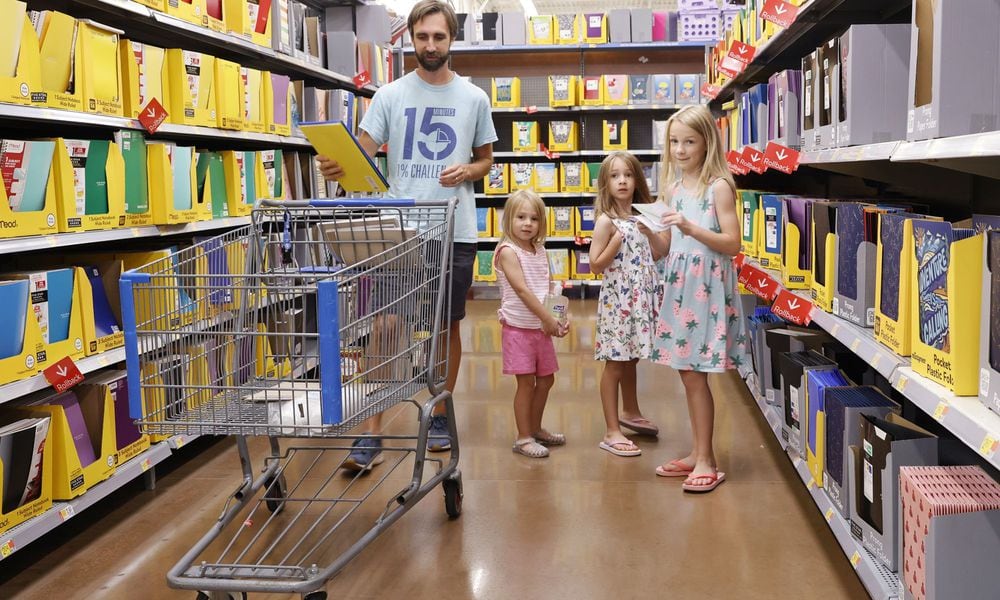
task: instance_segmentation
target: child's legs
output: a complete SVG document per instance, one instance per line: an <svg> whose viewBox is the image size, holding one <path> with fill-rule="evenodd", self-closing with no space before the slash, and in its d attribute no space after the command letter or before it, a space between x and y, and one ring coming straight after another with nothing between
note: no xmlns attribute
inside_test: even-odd
<svg viewBox="0 0 1000 600"><path fill-rule="evenodd" d="M549 393L554 384L554 374L544 376L535 376L533 399L531 403L531 435L542 430L542 420Z"/></svg>
<svg viewBox="0 0 1000 600"><path fill-rule="evenodd" d="M600 390L603 411L606 423L607 437L611 438L612 434L622 435L619 427L618 393L628 362L607 360L601 377Z"/></svg>
<svg viewBox="0 0 1000 600"><path fill-rule="evenodd" d="M514 406L515 422L517 429L517 439L531 437L535 430L533 426L534 421L533 406L536 394L536 377L532 374L516 374L517 387L514 398Z"/></svg>
<svg viewBox="0 0 1000 600"><path fill-rule="evenodd" d="M685 388L692 430L693 446L692 458L698 472L703 472L706 467L716 468L716 461L713 448L714 411L714 400L709 386L707 373L691 371L680 371L681 378Z"/></svg>
<svg viewBox="0 0 1000 600"><path fill-rule="evenodd" d="M637 365L638 359L634 359L625 363L625 366L620 384L622 402L622 416L627 419L631 419L642 416L638 405L637 392Z"/></svg>

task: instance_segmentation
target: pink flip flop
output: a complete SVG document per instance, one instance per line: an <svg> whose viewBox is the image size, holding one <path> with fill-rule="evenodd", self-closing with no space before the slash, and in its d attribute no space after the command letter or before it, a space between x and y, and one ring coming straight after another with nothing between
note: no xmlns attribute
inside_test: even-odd
<svg viewBox="0 0 1000 600"><path fill-rule="evenodd" d="M682 485L682 490L689 492L703 493L712 491L725 480L725 473L721 472L716 472L715 474L693 475L691 473ZM697 479L711 479L710 483L701 485L696 485L688 482Z"/></svg>
<svg viewBox="0 0 1000 600"><path fill-rule="evenodd" d="M687 477L693 470L693 468L680 461L679 458L668 462L667 464L677 468L670 470L664 469L662 465L656 467L655 472L657 476L666 477Z"/></svg>
<svg viewBox="0 0 1000 600"><path fill-rule="evenodd" d="M654 437L658 436L659 430L657 426L644 417L633 419L619 419L619 425L627 428L638 434L650 436Z"/></svg>
<svg viewBox="0 0 1000 600"><path fill-rule="evenodd" d="M617 456L626 457L632 457L641 455L641 449L633 443L627 440L625 441L609 443L605 441L599 442L599 447ZM629 450L623 450L616 447L618 446L624 446L629 444L635 449Z"/></svg>

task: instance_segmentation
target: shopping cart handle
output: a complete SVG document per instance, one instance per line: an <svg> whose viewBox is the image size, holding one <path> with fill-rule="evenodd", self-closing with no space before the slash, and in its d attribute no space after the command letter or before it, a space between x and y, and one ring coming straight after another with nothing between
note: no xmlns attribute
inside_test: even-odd
<svg viewBox="0 0 1000 600"><path fill-rule="evenodd" d="M335 200L321 199L286 201L262 200L259 205L269 208L395 208L413 207L418 203L411 199L377 198L345 198ZM422 206L429 203L421 202Z"/></svg>

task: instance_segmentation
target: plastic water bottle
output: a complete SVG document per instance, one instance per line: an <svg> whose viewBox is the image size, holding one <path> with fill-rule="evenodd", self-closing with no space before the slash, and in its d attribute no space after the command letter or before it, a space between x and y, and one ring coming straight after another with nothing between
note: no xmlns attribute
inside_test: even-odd
<svg viewBox="0 0 1000 600"><path fill-rule="evenodd" d="M562 282L553 280L550 284L549 294L546 296L544 304L546 308L556 319L561 325L565 325L568 321L568 298L562 294L563 288Z"/></svg>

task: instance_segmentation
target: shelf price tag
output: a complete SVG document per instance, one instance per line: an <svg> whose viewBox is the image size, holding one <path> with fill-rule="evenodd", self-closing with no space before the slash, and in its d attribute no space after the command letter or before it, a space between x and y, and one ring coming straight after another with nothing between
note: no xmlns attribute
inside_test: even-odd
<svg viewBox="0 0 1000 600"><path fill-rule="evenodd" d="M857 353L857 351L860 345L860 339L855 339L851 344L850 348L852 352Z"/></svg>
<svg viewBox="0 0 1000 600"><path fill-rule="evenodd" d="M835 511L833 507L831 507L826 511L825 515L825 519L829 524L831 522L834 515Z"/></svg>
<svg viewBox="0 0 1000 600"><path fill-rule="evenodd" d="M9 557L15 550L15 546L12 539L4 543L0 548L0 557L5 558Z"/></svg>
<svg viewBox="0 0 1000 600"><path fill-rule="evenodd" d="M366 70L363 70L357 74L353 77L353 81L358 88L362 88L371 83L370 73Z"/></svg>
<svg viewBox="0 0 1000 600"><path fill-rule="evenodd" d="M140 465L143 473L149 470L152 466L151 460L148 458L146 458L141 461Z"/></svg>
<svg viewBox="0 0 1000 600"><path fill-rule="evenodd" d="M745 146L741 153L744 159L749 165L750 170L758 174L763 174L767 169L764 163L764 154L749 146Z"/></svg>
<svg viewBox="0 0 1000 600"><path fill-rule="evenodd" d="M980 453L987 458L993 458L1000 446L1000 441L991 434L986 434L986 435L979 449Z"/></svg>
<svg viewBox="0 0 1000 600"><path fill-rule="evenodd" d="M797 151L773 142L769 142L764 153L764 165L768 168L772 168L780 171L786 174L790 174L798 168L800 157L800 153Z"/></svg>
<svg viewBox="0 0 1000 600"><path fill-rule="evenodd" d="M187 438L183 435L178 435L175 439L175 445L178 449L185 445Z"/></svg>
<svg viewBox="0 0 1000 600"><path fill-rule="evenodd" d="M739 273L738 280L750 292L764 300L769 302L774 300L777 296L779 292L779 286L776 280L753 265L745 264Z"/></svg>
<svg viewBox="0 0 1000 600"><path fill-rule="evenodd" d="M527 114L533 114L538 112L538 108L537 105L533 105L526 107L526 110Z"/></svg>
<svg viewBox="0 0 1000 600"><path fill-rule="evenodd" d="M802 326L808 325L811 321L811 314L813 307L812 303L801 298L783 288L778 294L772 306L772 312L778 316L792 323Z"/></svg>
<svg viewBox="0 0 1000 600"><path fill-rule="evenodd" d="M731 173L735 175L747 175L749 172L749 167L744 167L744 160L742 154L732 150L728 151L726 156L727 164Z"/></svg>
<svg viewBox="0 0 1000 600"><path fill-rule="evenodd" d="M763 20L769 21L783 28L787 28L796 20L798 12L798 7L790 3L783 0L765 0L763 8L761 10L760 15Z"/></svg>
<svg viewBox="0 0 1000 600"><path fill-rule="evenodd" d="M816 482L814 478L811 477L808 482L807 485L807 489L811 491L816 486Z"/></svg>
<svg viewBox="0 0 1000 600"><path fill-rule="evenodd" d="M900 393L904 393L907 386L909 380L905 375L901 375L897 381L895 387Z"/></svg>
<svg viewBox="0 0 1000 600"><path fill-rule="evenodd" d="M861 560L861 556L859 552L855 551L851 557L850 561L852 565L855 570L857 569Z"/></svg>
<svg viewBox="0 0 1000 600"><path fill-rule="evenodd" d="M75 364L71 357L66 356L44 370L43 375L56 391L60 393L65 391L84 380L83 375Z"/></svg>
<svg viewBox="0 0 1000 600"><path fill-rule="evenodd" d="M713 100L717 98L722 89L722 86L717 85L709 83L705 83L701 89L701 95L709 100Z"/></svg>
<svg viewBox="0 0 1000 600"><path fill-rule="evenodd" d="M59 512L62 521L64 522L75 515L75 508L71 505L67 505L66 507L62 508Z"/></svg>
<svg viewBox="0 0 1000 600"><path fill-rule="evenodd" d="M156 98L151 98L147 105L141 109L138 118L140 123L151 135L155 133L165 120L168 114L162 105L158 102Z"/></svg>
<svg viewBox="0 0 1000 600"><path fill-rule="evenodd" d="M949 410L949 405L944 401L940 401L937 405L933 413L933 416L937 421L942 422Z"/></svg>

